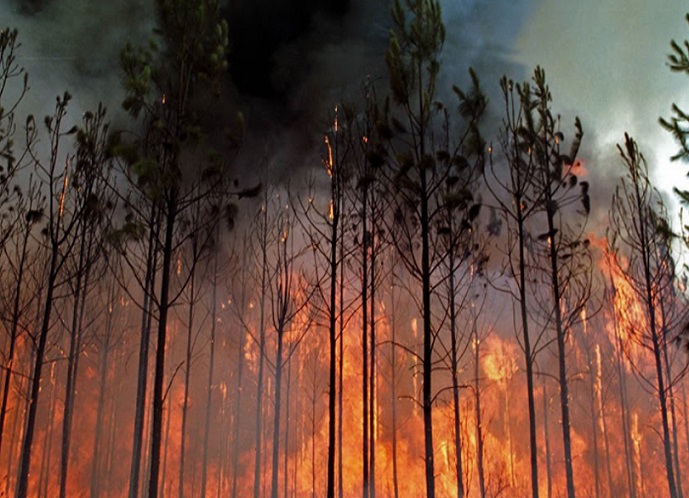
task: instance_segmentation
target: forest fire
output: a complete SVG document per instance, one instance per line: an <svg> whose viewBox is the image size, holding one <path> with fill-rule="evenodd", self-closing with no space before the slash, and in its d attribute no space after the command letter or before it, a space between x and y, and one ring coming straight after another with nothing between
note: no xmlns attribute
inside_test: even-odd
<svg viewBox="0 0 689 498"><path fill-rule="evenodd" d="M361 101L337 105L318 141L320 160L304 183L281 183L262 170L258 187L241 188L228 166L240 158L241 132L228 131L221 149L201 117L205 99L216 95L227 66L228 27L211 0L159 6L159 43L123 49L124 108L138 125L127 133L110 130L103 105L68 128L69 93L64 93L41 127L29 116L21 130L16 111L29 86L15 60L16 31L0 31L0 154L5 162L0 184L0 352L3 393L0 408L0 497L61 497L445 498L682 497L689 489L689 416L686 390L688 309L685 275L676 250L688 241L676 232L635 141L627 134L618 149L624 172L611 199L595 198L587 162L578 156L584 133L578 117L569 128L555 111L542 67L527 81L500 80L505 113L490 143L483 134L489 104L472 69L468 89L452 88L458 101L446 106L438 89L445 30L438 2L393 2L388 52L389 95L384 99L368 80ZM594 201L609 211L606 227L589 225ZM20 85L16 102L3 91L8 84Z"/></svg>

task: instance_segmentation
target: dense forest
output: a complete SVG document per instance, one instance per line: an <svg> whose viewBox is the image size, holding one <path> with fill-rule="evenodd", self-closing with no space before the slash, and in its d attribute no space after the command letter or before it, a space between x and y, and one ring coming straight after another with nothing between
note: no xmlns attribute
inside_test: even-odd
<svg viewBox="0 0 689 498"><path fill-rule="evenodd" d="M687 269L682 260L689 240L682 222L650 180L649 165L634 137L620 131L615 168L619 178L613 191L601 195L593 186L585 146L587 125L574 115L561 115L543 67L535 67L527 80L499 79L500 95L487 97L478 71L464 66L465 79L446 88L443 14L436 0L393 0L387 50L379 54L387 73L360 81L356 92L323 108L312 151L277 176L269 152L246 144L251 109L231 109L226 75L233 62L229 23L216 0L157 0L151 41L122 45L119 62L123 99L114 110L102 104L79 114L78 94L58 92L51 115L36 116L23 112L27 98L45 99L32 93L30 76L21 63L23 33L9 25L0 32L0 466L0 496L28 497L405 497L682 497L689 492L688 330ZM689 159L689 113L668 101L668 115L657 124L676 139L678 161ZM667 72L689 73L689 42L670 42ZM689 203L689 193L676 189L677 199Z"/></svg>

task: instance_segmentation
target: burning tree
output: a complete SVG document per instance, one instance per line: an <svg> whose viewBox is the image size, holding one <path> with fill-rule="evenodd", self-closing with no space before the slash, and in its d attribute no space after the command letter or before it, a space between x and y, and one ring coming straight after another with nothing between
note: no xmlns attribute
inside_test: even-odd
<svg viewBox="0 0 689 498"><path fill-rule="evenodd" d="M501 82L505 105L501 143L508 167L504 173L492 167L491 189L508 224L507 259L507 273L515 280L516 291L514 296L519 305L526 370L529 413L532 497L538 497L537 447L534 388L534 367L537 353L550 342L544 332L554 329L557 348L562 423L568 496L574 497L574 481L571 450L568 384L566 362L566 338L572 326L580 320L581 312L591 296L592 270L591 259L585 234L585 222L590 209L587 182L581 182L579 192L575 188L578 184L576 157L583 133L579 120L575 120L575 135L568 154L562 152L564 135L560 130L560 119L551 113L552 97L542 68L537 67L530 83L516 84L504 77ZM534 320L543 327L537 335L529 331ZM580 202L584 210L576 210L572 207ZM534 297L529 299L529 289Z"/></svg>
<svg viewBox="0 0 689 498"><path fill-rule="evenodd" d="M436 395L432 386L432 374L437 359L434 353L440 325L433 321L433 302L438 299L438 287L442 280L440 268L445 258L441 235L437 229L447 215L442 190L456 177L461 177L482 164L483 143L479 136L477 124L486 103L478 86L478 80L472 72L473 90L466 94L455 86L463 127L452 127L449 116L442 103L437 102L436 86L440 68L439 58L444 43L445 33L439 2L429 0L405 0L404 5L396 0L392 12L393 24L386 59L394 108L390 109L388 101L378 115L376 126L381 145L377 160L388 162L391 193L390 199L396 247L404 266L421 287L417 304L423 319L421 364L423 376L421 402L424 423L425 467L426 494L430 498L435 498L435 481L432 410ZM467 199L466 206L473 206L472 199Z"/></svg>
<svg viewBox="0 0 689 498"><path fill-rule="evenodd" d="M54 314L57 302L66 297L59 291L69 285L79 287L81 293L87 286L80 281L95 261L97 251L90 252L88 259L85 254L89 239L101 224L106 211L112 208L104 197L97 197L108 174L108 160L102 155L104 143L101 139L105 134L104 111L101 107L97 114L85 113L83 129L75 126L66 131L67 108L71 97L66 91L62 97L57 98L54 115L45 117L44 122L49 140L49 151L47 159L42 159L33 147L27 150L46 196L45 226L42 232L48 260L44 283L45 295L40 306L42 317L33 338L35 345L35 355L30 383L29 406L23 439L16 493L16 497L25 497L28 492L28 483L39 396L41 389L42 367L45 362L49 335L55 325ZM77 156L63 154L62 148L66 146L64 137L77 133ZM74 297L74 329L83 327L79 316L83 316L83 303L78 294ZM34 143L38 134L38 129L33 117L28 117L26 125L27 143ZM69 417L63 431L63 455L69 454ZM73 362L79 357L75 348L70 348L70 369L76 368ZM61 482L66 482L67 458L63 457L64 464L61 474ZM67 400L65 408L69 412L71 400ZM80 262L73 268L75 258Z"/></svg>
<svg viewBox="0 0 689 498"><path fill-rule="evenodd" d="M632 137L625 135L625 146L617 146L626 167L626 175L614 193L610 215L610 228L608 234L608 248L615 269L616 277L623 280L642 304L641 320L623 319L633 310L617 309L621 322L627 322L626 340L622 345L632 367L644 386L651 389L658 400L662 424L662 436L669 497L676 498L680 489L673 453L673 443L670 424L676 423L670 405L673 385L679 380L671 362L672 344L678 337L679 321L677 310L679 297L674 262L671 255L672 235L660 195L651 187L645 160ZM633 345L640 347L644 353L632 354ZM651 365L645 362L651 357Z"/></svg>
<svg viewBox="0 0 689 498"><path fill-rule="evenodd" d="M120 57L127 96L122 105L132 117L141 119L141 132L130 146L120 148L126 165L124 170L132 190L128 195L122 194L129 212L121 233L127 237L143 239L147 230L148 247L146 261L146 278L141 284L148 307L156 315L158 323L154 382L150 464L149 497L157 496L159 475L164 393L165 355L168 315L170 307L178 296L171 294L172 258L180 244L200 230L210 233L205 225L188 225L181 222L201 203L210 206L216 217L209 217L208 223L217 222L220 213L233 214L227 203L226 174L227 163L220 154L203 147L204 132L199 109L204 102L202 89L212 96L217 96L220 76L227 68L226 54L228 49L227 23L218 19L218 6L215 0L200 0L195 2L165 1L156 1L160 40L154 41L146 48L127 46ZM130 483L130 497L137 494L141 447L141 433L147 356L140 354L140 378L144 388L138 391L137 419ZM148 347L142 338L141 351ZM159 277L159 291L153 290Z"/></svg>

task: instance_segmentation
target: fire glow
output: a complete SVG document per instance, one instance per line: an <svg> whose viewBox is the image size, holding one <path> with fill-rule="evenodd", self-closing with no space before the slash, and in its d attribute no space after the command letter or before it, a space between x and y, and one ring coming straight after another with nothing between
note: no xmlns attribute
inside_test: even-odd
<svg viewBox="0 0 689 498"><path fill-rule="evenodd" d="M616 280L615 300L573 337L584 334L590 342L572 340L573 370L581 381L574 384L573 449L578 490L601 496L618 496L627 492L628 467L633 466L635 496L655 496L653 483L662 478L664 468L657 456L662 445L654 431L658 419L654 400L638 388L626 356L619 348L619 340L640 324L634 295L624 290L623 281ZM105 352L95 341L84 352L86 365L79 379L72 465L67 488L69 496L84 496L94 489L100 497L125 497L130 449L134 373L127 361L133 344L124 336L108 353L108 365L102 364ZM413 352L418 345L417 316L392 316L389 295L378 301L379 330L375 412L376 496L424 497L422 418L416 400L418 367ZM255 378L258 368L256 308L247 304L243 318L231 312L229 303L218 317L218 355L226 359L217 365L212 393L211 444L208 449L206 496L251 496L253 492L253 433L256 421L250 416L256 401ZM287 363L278 478L281 496L323 496L326 482L323 463L327 457L326 362L324 336L308 317L312 310L304 307L285 341L295 343L305 327L311 328ZM519 347L509 334L488 328L481 332L479 373L486 496L525 496L530 490L525 397ZM202 395L208 343L201 339L192 377L184 490L178 488L183 377L173 374L165 405L163 490L166 496L202 496L200 488L203 416L206 406ZM341 473L343 497L361 496L361 344L356 317L351 319L344 332L342 460ZM41 422L30 488L35 496L55 496L59 461L61 385L60 363L55 362L42 387ZM544 375L537 394L542 480L539 484L541 496L558 496L565 485L558 432L557 385ZM437 497L455 497L453 414L448 397L438 396L434 412ZM479 496L476 457L478 449L475 426L472 359L466 359L462 373L462 436L467 497ZM17 376L12 391L7 425L9 434L3 456L6 467L5 492L11 496L25 400L26 379ZM263 455L271 455L271 400L276 386L270 374L264 389ZM185 330L179 318L170 327L170 365L180 365ZM680 454L684 456L688 442L684 412L686 397L683 383L676 398ZM269 458L261 462L260 497L268 495L271 471ZM392 323L398 338L409 346L396 352L396 365L392 365ZM17 358L19 372L30 356L30 349L22 342ZM120 299L108 304L120 318L131 310ZM101 413L96 412L99 389L106 395ZM235 412L236 393L242 391L242 414ZM244 363L242 383L238 384L238 357ZM630 422L626 436L619 419L626 416ZM613 365L617 360L622 366L622 384ZM94 448L95 425L99 425L99 448ZM397 376L396 398L392 398L391 379ZM392 410L396 411L396 433L391 426ZM621 389L626 390L624 408L618 395ZM99 372L104 372L105 385L99 386ZM623 439L628 438L631 447L625 451ZM645 355L644 351L632 350L630 355ZM592 432L597 432L597 446L593 445ZM245 340L237 338L244 327ZM590 397L595 400L591 406L584 401ZM198 332L205 335L207 325Z"/></svg>

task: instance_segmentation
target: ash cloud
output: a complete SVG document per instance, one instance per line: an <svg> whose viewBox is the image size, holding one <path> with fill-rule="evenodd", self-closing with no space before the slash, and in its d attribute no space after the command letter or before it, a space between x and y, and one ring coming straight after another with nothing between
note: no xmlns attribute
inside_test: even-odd
<svg viewBox="0 0 689 498"><path fill-rule="evenodd" d="M439 92L449 106L454 102L450 89L452 84L467 84L467 67L474 66L490 99L491 113L485 123L488 140L499 124L501 100L498 82L503 73L516 81L528 79L536 64L545 67L554 97L554 108L562 112L564 126L569 127L575 115L580 115L586 132L582 156L586 156L591 177L600 192L599 204L607 210L609 193L621 174L614 144L622 141L625 130L631 133L639 142L654 169L653 177L666 193L684 172L682 165L669 165L668 158L675 148L671 138L657 126L657 117L669 115L671 101L681 101L684 79L670 73L665 63L670 40L687 38L686 24L682 18L685 8L678 0L657 5L638 0L625 3L587 0L566 6L553 0L441 0L447 34ZM237 171L238 178L264 168L279 183L319 166L320 140L329 113L338 102L358 100L364 79L371 77L383 91L387 85L384 55L387 44L390 2L369 2L362 0L235 0L222 2L221 11L230 24L231 48L225 98L211 120L230 122L236 109L245 113L248 128ZM120 103L122 94L118 58L125 42L145 43L154 25L153 2L137 0L103 3L84 0L5 0L0 6L4 25L18 27L22 45L18 62L28 70L32 89L22 110L40 116L51 111L55 96L66 89L75 96L73 107L88 109L105 99L112 119L121 119Z"/></svg>

